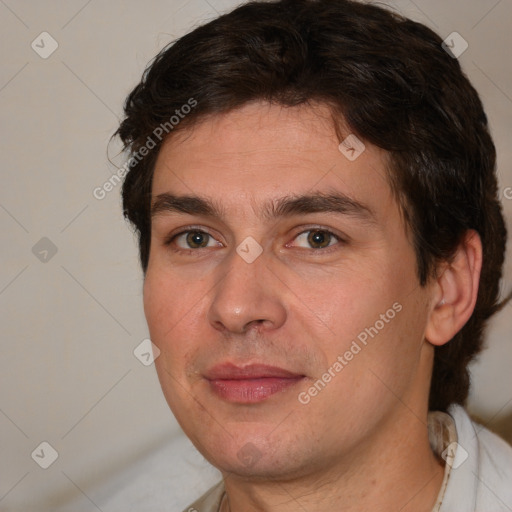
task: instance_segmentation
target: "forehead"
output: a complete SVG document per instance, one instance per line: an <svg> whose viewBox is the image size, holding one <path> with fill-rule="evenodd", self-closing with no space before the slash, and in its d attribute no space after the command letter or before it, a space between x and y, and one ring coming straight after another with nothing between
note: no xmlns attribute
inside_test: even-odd
<svg viewBox="0 0 512 512"><path fill-rule="evenodd" d="M163 193L214 198L226 205L244 200L253 203L292 194L304 195L312 191L338 191L357 201L364 202L363 198L387 204L392 200L387 177L385 152L367 143L355 149L361 154L354 159L347 158L347 153L339 149L340 143L330 111L325 105L286 107L264 103L252 103L226 114L212 116L175 134L163 143L155 165L152 194L154 198ZM345 128L341 128L342 137L354 136Z"/></svg>

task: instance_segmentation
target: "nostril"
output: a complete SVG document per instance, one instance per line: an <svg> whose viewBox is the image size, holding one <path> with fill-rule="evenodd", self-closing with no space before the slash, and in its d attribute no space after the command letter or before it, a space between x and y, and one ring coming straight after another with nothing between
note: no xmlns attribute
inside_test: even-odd
<svg viewBox="0 0 512 512"><path fill-rule="evenodd" d="M247 323L244 329L244 333L245 332L253 328L257 329L258 328L263 325L266 321L266 319L256 319L258 320L254 320Z"/></svg>

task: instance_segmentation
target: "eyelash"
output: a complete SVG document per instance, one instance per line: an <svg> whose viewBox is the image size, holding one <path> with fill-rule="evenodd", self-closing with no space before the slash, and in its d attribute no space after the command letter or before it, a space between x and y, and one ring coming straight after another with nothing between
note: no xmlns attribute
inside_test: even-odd
<svg viewBox="0 0 512 512"><path fill-rule="evenodd" d="M164 246L170 246L180 236L190 233L198 233L206 235L214 239L213 235L202 229L191 227L188 228L170 236L164 240ZM306 233L317 231L329 235L338 241L336 242L343 244L347 242L344 238L327 229L320 227L311 227L298 233L293 238L293 240ZM179 248L173 248L172 251L179 253L187 253L198 252L202 249L207 249L205 248L191 248L187 249ZM333 244L321 249L310 248L310 250L319 253L328 253L338 244Z"/></svg>

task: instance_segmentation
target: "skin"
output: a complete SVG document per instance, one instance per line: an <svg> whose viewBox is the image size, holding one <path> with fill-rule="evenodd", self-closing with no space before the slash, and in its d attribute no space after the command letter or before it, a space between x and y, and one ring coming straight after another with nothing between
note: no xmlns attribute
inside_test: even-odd
<svg viewBox="0 0 512 512"><path fill-rule="evenodd" d="M221 509L235 511L339 510L428 511L433 507L442 481L444 468L428 446L427 407L434 346L446 343L464 324L474 307L481 261L479 237L470 233L451 264L442 266L437 277L421 288L418 281L415 256L408 232L386 178L386 153L368 143L359 157L352 162L341 152L328 109L320 104L290 108L254 102L228 114L211 117L166 139L156 162L152 194L153 202L162 194L207 198L222 206L221 217L160 210L153 218L150 257L144 284L144 307L152 341L162 351L155 363L164 395L181 427L202 454L223 473L227 494ZM254 362L274 365L305 376L299 383L256 404L231 403L216 395L203 374L214 365L228 361L243 366ZM322 212L271 218L262 216L263 204L285 196L339 192L366 206L371 216ZM402 308L306 405L297 400L347 351L360 332L373 325L397 302ZM235 249L250 235L264 250L251 264L242 259ZM191 248L184 236L165 241L187 229L206 232L207 247ZM311 245L308 234L321 229L327 248ZM249 450L252 460L240 457Z"/></svg>

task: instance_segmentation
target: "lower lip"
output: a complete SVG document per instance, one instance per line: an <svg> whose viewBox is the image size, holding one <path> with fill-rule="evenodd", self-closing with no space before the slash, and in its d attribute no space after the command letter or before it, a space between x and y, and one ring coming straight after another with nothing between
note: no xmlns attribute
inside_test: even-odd
<svg viewBox="0 0 512 512"><path fill-rule="evenodd" d="M303 377L290 378L268 377L266 378L242 379L217 379L209 381L211 387L214 392L223 399L227 401L239 403L255 403L260 402L277 393L284 391L293 386L303 379Z"/></svg>

